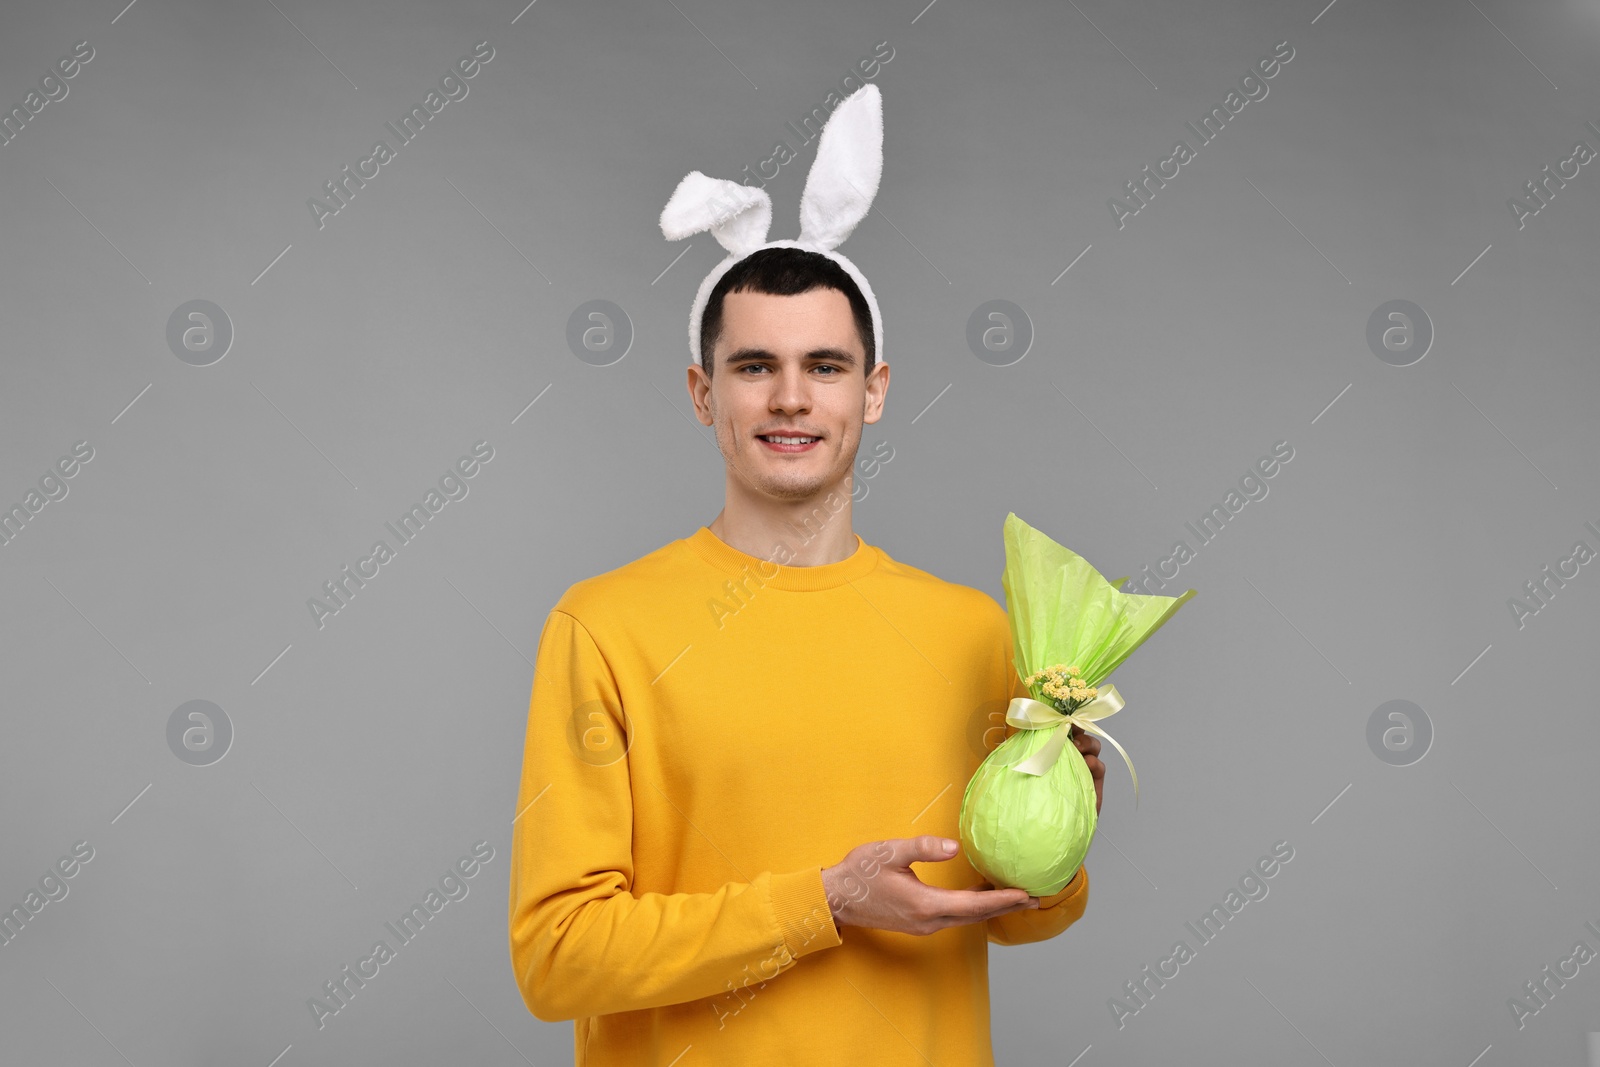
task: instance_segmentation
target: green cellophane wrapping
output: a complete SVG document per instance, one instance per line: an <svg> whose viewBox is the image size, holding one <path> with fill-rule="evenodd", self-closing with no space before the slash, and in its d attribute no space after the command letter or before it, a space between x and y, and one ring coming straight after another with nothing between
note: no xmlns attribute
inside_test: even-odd
<svg viewBox="0 0 1600 1067"><path fill-rule="evenodd" d="M1081 557L1008 512L1003 529L1006 559L1002 580L1013 641L1013 659L1020 680L1049 665L1077 665L1085 685L1097 686L1195 593L1191 589L1175 597L1123 593ZM1011 769L1047 743L1054 729L1019 730L988 755L966 787L959 817L959 832L967 860L997 888L1021 887L1034 896L1048 896L1063 889L1087 854L1097 822L1093 781L1084 760L1071 743L1045 774L1035 776Z"/></svg>
<svg viewBox="0 0 1600 1067"><path fill-rule="evenodd" d="M1057 893L1069 882L1087 854L1097 821L1093 780L1084 760L1068 749L1044 775L1035 777L1010 769L1045 745L1052 730L1019 730L988 755L967 785L959 817L959 833L968 862L996 888L1020 887L1036 897Z"/></svg>

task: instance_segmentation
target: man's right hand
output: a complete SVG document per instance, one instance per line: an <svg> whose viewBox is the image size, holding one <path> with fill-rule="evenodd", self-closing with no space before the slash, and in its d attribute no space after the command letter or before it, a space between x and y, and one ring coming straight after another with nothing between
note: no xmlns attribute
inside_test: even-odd
<svg viewBox="0 0 1600 1067"><path fill-rule="evenodd" d="M839 863L822 871L822 878L836 926L861 926L925 936L947 927L978 922L1015 911L1039 907L1039 898L1019 888L995 889L987 881L967 890L950 890L924 884L909 868L912 862L940 862L956 857L960 843L933 834L916 837L869 842L856 847Z"/></svg>

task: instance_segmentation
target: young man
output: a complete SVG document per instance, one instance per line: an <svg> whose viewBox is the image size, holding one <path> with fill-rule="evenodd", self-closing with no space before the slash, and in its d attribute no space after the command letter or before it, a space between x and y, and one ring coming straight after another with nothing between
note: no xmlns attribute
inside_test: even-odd
<svg viewBox="0 0 1600 1067"><path fill-rule="evenodd" d="M962 793L982 754L968 741L975 721L992 749L1010 697L1028 695L1012 665L1008 620L993 597L898 562L851 531L851 475L863 426L882 417L890 367L875 360L872 320L856 283L829 257L796 248L763 248L737 263L715 284L700 325L701 365L688 367L688 387L701 423L713 427L726 464L726 505L710 524L618 569L571 585L550 613L540 639L513 842L509 923L512 966L528 1009L543 1021L574 1020L577 1065L992 1064L986 946L1034 942L1057 935L1085 912L1089 879L1082 867L1063 891L1045 899L983 883L958 851L956 824ZM1094 779L1098 809L1105 776L1097 739L1080 733L1074 740Z"/></svg>

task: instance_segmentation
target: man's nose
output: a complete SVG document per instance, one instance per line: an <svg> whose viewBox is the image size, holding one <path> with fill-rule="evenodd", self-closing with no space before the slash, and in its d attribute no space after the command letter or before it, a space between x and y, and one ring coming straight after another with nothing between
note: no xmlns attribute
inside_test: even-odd
<svg viewBox="0 0 1600 1067"><path fill-rule="evenodd" d="M802 372L780 371L775 374L769 404L774 410L789 411L810 410L810 391L809 386Z"/></svg>

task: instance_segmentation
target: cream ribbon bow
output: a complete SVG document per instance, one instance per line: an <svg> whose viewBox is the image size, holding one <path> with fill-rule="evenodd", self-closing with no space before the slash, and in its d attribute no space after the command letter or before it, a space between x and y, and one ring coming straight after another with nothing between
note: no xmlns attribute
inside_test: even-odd
<svg viewBox="0 0 1600 1067"><path fill-rule="evenodd" d="M1125 707L1125 702L1113 685L1103 685L1095 698L1069 714L1062 713L1050 704L1027 697L1013 697L1008 708L1005 721L1018 728L1028 730L1057 729L1056 733L1037 751L1027 759L1013 766L1013 770L1040 777L1054 766L1068 742L1069 729L1056 728L1074 725L1087 732L1104 739L1117 749L1127 764L1133 781L1137 807L1138 791L1137 775L1127 753L1115 739L1095 725L1094 721L1108 717Z"/></svg>

